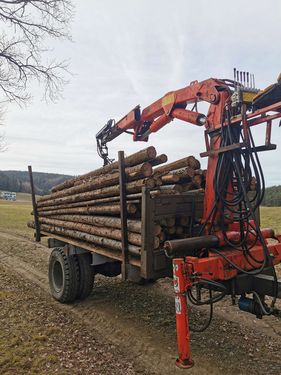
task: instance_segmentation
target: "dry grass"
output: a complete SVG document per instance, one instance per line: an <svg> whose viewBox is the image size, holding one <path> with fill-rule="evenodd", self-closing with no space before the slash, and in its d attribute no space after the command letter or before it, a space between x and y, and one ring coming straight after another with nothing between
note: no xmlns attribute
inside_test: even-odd
<svg viewBox="0 0 281 375"><path fill-rule="evenodd" d="M30 194L18 193L17 196L17 202L0 200L0 229L12 233L22 235L29 238L33 236L31 229L27 228L26 223L32 219L31 213L32 209L31 198Z"/></svg>
<svg viewBox="0 0 281 375"><path fill-rule="evenodd" d="M264 227L268 227L274 229L277 233L281 233L281 207L261 207L261 226Z"/></svg>

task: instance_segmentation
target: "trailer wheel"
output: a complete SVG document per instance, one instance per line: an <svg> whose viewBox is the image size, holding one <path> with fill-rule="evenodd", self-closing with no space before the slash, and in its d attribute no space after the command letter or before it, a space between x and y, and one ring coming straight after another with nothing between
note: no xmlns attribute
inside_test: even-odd
<svg viewBox="0 0 281 375"><path fill-rule="evenodd" d="M65 255L63 248L55 248L52 252L49 259L49 283L51 291L53 298L62 303L68 303L73 302L76 298L77 293L79 286L79 268L77 260L73 255Z"/></svg>
<svg viewBox="0 0 281 375"><path fill-rule="evenodd" d="M89 253L84 253L76 256L77 260L78 260L79 270L79 285L76 297L77 298L81 300L86 299L90 294L93 288L94 280L94 270L92 265L91 267L91 254Z"/></svg>

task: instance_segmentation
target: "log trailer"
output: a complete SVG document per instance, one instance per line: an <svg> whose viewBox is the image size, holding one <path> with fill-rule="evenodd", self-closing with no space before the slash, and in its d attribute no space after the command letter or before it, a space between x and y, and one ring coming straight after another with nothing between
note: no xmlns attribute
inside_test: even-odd
<svg viewBox="0 0 281 375"><path fill-rule="evenodd" d="M142 110L137 106L119 121L109 120L96 136L98 153L103 158L105 170L113 171L113 164L119 166L119 179L121 216L116 227L121 230L122 251L118 253L75 239L70 240L57 233L49 239L49 247L54 249L50 258L49 277L52 294L59 302L69 302L74 298L82 298L89 294L93 285L89 269L92 264L96 272L109 276L115 276L121 273L123 279L132 279L136 275L148 280L173 275L175 295L176 321L179 354L175 365L181 368L193 367L190 351L190 330L187 301L199 306L206 305L210 306L210 318L198 331L203 331L211 322L214 304L230 294L233 304L237 302L241 310L255 315L259 318L276 313L275 302L281 295L281 282L277 278L275 267L281 260L281 235L276 235L272 229L260 229L258 211L264 197L265 183L258 153L276 149L276 145L271 143L271 132L273 121L281 117L281 76L275 84L261 91L255 88L254 76L246 72L240 72L234 69L234 79L208 79L202 82L194 81L188 86L169 93ZM132 255L128 246L128 235L129 223L126 210L126 180L125 167L129 159L119 152L119 161L114 163L109 157L107 143L124 133L132 133L134 141L147 141L150 136L176 118L193 125L204 127L204 139L206 150L199 155L208 158L205 193L162 196L152 196L147 188L143 188L141 205L141 248ZM154 251L152 231L154 221L167 216L185 214L197 223L196 228L190 227L189 238L166 241L162 249ZM38 217L38 206L35 200L31 167L30 172L33 201L34 224L37 242L43 234L48 235ZM259 125L265 127L265 140L263 145L255 145L252 128ZM71 272L76 275L75 269L77 265L70 256L77 255L80 271L78 291L76 279L71 280ZM210 104L206 114L199 112L198 105L201 101ZM254 176L257 189L249 195L249 187ZM75 189L75 184L82 181L75 180L68 190Z"/></svg>
<svg viewBox="0 0 281 375"><path fill-rule="evenodd" d="M272 229L261 229L256 211L263 201L265 183L258 153L276 149L276 145L271 143L271 132L273 120L281 118L281 74L276 83L262 91L256 89L254 75L234 69L234 80L210 78L202 82L194 81L188 86L176 91L172 91L142 110L137 106L119 121L109 120L96 136L99 155L103 158L105 166L109 162L107 143L123 133L133 133L133 141L147 141L150 135L158 131L173 120L178 119L197 126L205 126L204 138L206 150L199 155L208 159L203 215L199 232L196 236L184 239L167 241L164 245L166 256L173 260L173 275L175 295L176 321L179 355L175 365L181 368L191 368L193 364L190 353L190 334L187 299L194 305L210 305L210 319L199 331L206 329L212 318L213 304L227 295L232 295L233 304L240 295L238 303L240 309L253 314L259 318L275 313L275 303L277 298L281 298L281 282L277 279L275 267L281 261L281 235L276 235ZM256 146L252 133L252 128L261 124L265 129L265 139L264 144ZM254 175L257 182L256 193L250 198L247 187ZM206 115L198 111L198 103L203 101L210 104ZM202 289L208 290L208 297L203 297ZM272 299L269 305L268 296Z"/></svg>

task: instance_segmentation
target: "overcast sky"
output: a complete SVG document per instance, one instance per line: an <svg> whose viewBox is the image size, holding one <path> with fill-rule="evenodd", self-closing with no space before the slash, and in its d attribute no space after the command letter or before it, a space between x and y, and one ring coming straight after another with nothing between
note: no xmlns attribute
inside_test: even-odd
<svg viewBox="0 0 281 375"><path fill-rule="evenodd" d="M174 0L75 0L76 12L72 29L73 43L65 41L56 46L55 52L58 59L70 59L70 70L74 73L64 91L63 98L55 104L47 104L41 101L40 95L35 95L32 103L23 109L11 104L7 109L5 117L5 131L8 150L0 155L0 170L25 170L30 163L35 171L80 174L101 166L102 162L96 152L95 133L111 118L118 120L139 103L143 108L169 91L184 87L194 80L202 80L210 77L221 78L232 78L233 67L255 73L257 87L263 88L276 80L281 70L280 58L281 22L281 2L277 0L242 1ZM192 154L198 156L204 149L203 129L175 120L159 132L150 137L149 145L154 145L159 153L166 152L170 161ZM281 129L275 124L272 136L279 150L263 153L261 157L268 186L281 183L280 167L281 161ZM111 156L116 157L118 150L123 150L128 154L145 147L145 142L133 143L131 136L124 134L109 144ZM256 130L257 139L263 139L264 126Z"/></svg>

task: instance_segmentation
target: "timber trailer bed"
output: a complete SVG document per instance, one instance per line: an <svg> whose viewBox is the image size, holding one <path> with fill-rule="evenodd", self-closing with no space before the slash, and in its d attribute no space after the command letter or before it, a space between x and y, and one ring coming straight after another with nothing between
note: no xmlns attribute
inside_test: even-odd
<svg viewBox="0 0 281 375"><path fill-rule="evenodd" d="M32 190L33 202L33 210L35 222L35 236L37 241L40 241L43 236L48 236L48 247L52 249L56 248L63 249L65 255L69 256L76 255L80 260L80 255L87 258L93 268L93 272L102 274L106 276L113 277L122 274L123 280L129 279L134 282L151 281L166 277L172 277L172 260L165 255L164 248L154 249L153 242L154 237L153 232L154 223L172 217L178 217L182 215L188 218L188 226L187 235L191 236L195 235L198 228L198 224L202 218L204 194L200 191L196 192L189 192L176 195L167 195L151 196L150 189L144 187L142 190L141 207L141 246L139 254L130 254L128 250L127 225L126 200L125 182L120 180L121 222L122 244L122 253L115 252L108 248L104 247L96 247L92 244L48 233L41 230L38 218L37 205L35 199L31 168L29 167ZM58 278L62 284L62 275L53 275L53 281ZM57 288L63 288L61 283ZM59 266L56 271L61 272ZM89 272L85 270L82 272Z"/></svg>

